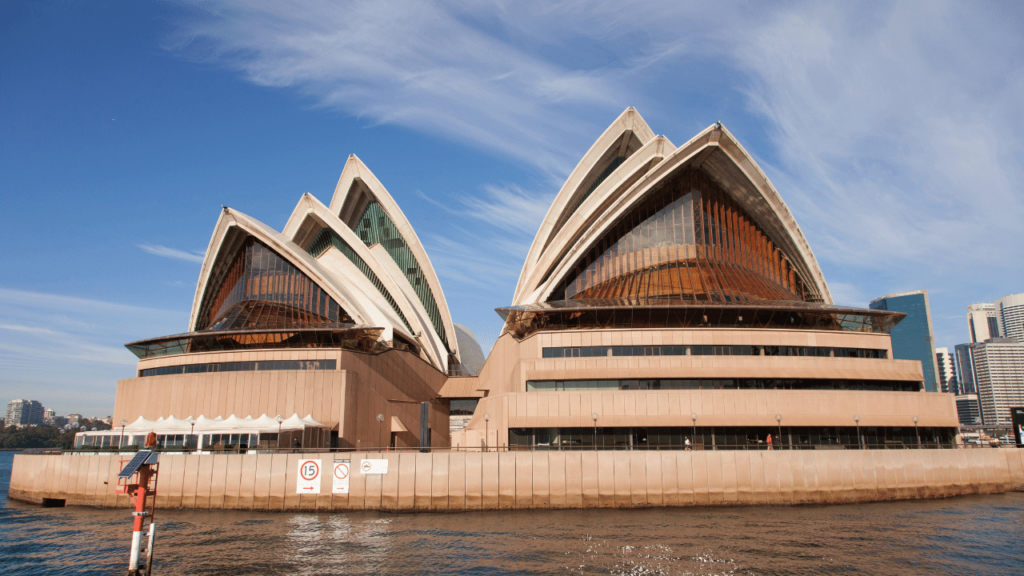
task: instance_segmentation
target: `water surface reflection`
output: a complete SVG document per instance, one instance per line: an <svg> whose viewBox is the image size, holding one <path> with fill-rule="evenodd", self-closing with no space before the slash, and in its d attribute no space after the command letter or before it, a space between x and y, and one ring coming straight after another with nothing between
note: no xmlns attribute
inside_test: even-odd
<svg viewBox="0 0 1024 576"><path fill-rule="evenodd" d="M863 574L1014 574L1024 566L1024 549L1018 536L1024 532L1024 493L884 504L779 508L744 508L491 512L459 514L401 514L357 513L339 514L160 511L156 574L578 574L765 575L832 573ZM47 509L6 501L0 504L0 558L6 574L121 574L125 569L131 522L126 511L79 508ZM11 457L0 453L0 490L6 495Z"/></svg>

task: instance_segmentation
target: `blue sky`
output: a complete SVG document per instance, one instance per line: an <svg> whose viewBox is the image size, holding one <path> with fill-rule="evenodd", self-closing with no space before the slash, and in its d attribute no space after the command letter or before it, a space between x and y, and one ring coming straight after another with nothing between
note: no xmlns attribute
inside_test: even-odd
<svg viewBox="0 0 1024 576"><path fill-rule="evenodd" d="M280 229L304 191L328 203L348 154L360 156L399 202L426 246L456 321L468 325L488 350L502 327L494 308L508 304L532 237L563 180L600 133L629 105L637 108L655 131L680 144L715 121L722 121L755 157L797 217L839 303L861 305L882 294L928 288L938 347L966 342L965 306L1024 291L1024 113L1024 9L1013 3L898 2L666 3L621 1L553 6L549 2L425 3L355 2L1 3L0 21L0 398L36 398L59 413L110 414L117 380L133 376L135 359L122 345L128 341L185 331L203 253L223 203Z"/></svg>

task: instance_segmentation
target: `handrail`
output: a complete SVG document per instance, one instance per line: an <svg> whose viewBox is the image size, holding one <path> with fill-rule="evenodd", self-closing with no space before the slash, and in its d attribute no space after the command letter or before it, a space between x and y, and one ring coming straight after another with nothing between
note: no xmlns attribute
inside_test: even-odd
<svg viewBox="0 0 1024 576"><path fill-rule="evenodd" d="M352 447L330 448L325 447L295 448L240 448L216 450L187 448L174 446L151 449L158 453L215 455L220 454L329 454L362 453L444 452L504 452L535 451L594 451L595 447L591 445L581 446L516 445L482 446L431 447ZM595 450L610 451L697 451L720 450L728 451L745 450L761 451L822 450L855 450L859 449L886 450L1016 448L1012 445L950 444L924 443L919 445L898 443L880 444L830 444L774 445L770 447L766 444L706 444L696 443L692 445L634 445L598 446ZM132 454L139 448L101 448L79 447L70 449L50 448L35 448L23 450L21 454L46 454L53 455L72 454L83 455Z"/></svg>

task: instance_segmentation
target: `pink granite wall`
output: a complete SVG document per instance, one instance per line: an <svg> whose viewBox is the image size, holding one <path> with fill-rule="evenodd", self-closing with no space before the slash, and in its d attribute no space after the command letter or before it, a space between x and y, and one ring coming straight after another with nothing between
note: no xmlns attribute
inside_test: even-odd
<svg viewBox="0 0 1024 576"><path fill-rule="evenodd" d="M353 462L349 494L331 494L330 474L324 474L320 495L295 493L298 460L319 457L328 471L335 454L161 456L157 505L161 508L288 510L434 510L449 511L522 508L577 508L826 503L946 497L967 494L1024 491L1024 449L978 449L970 450L767 451L592 451L496 453L460 452L345 453L337 455ZM122 456L16 455L8 497L37 504L44 498L65 499L68 505L128 507L127 497L113 494ZM360 458L387 458L390 472L385 475L364 475L357 470Z"/></svg>

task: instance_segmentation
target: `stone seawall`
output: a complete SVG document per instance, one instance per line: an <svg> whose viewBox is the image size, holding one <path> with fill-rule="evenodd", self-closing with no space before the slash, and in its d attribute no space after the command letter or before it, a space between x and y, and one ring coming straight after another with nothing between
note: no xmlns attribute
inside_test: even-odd
<svg viewBox="0 0 1024 576"><path fill-rule="evenodd" d="M965 450L763 451L613 451L481 453L477 452L218 455L161 455L157 507L165 508L285 510L427 510L450 511L496 509L633 507L829 503L915 499L1024 490L1024 449L979 449ZM45 498L64 500L69 505L128 507L128 497L115 495L116 475L124 455L40 455L16 454L8 493L11 499L39 503ZM331 476L323 473L320 495L296 493L299 460L319 457L328 472L335 457L352 460L349 494L332 494ZM357 470L361 458L388 459L388 474L366 476Z"/></svg>

